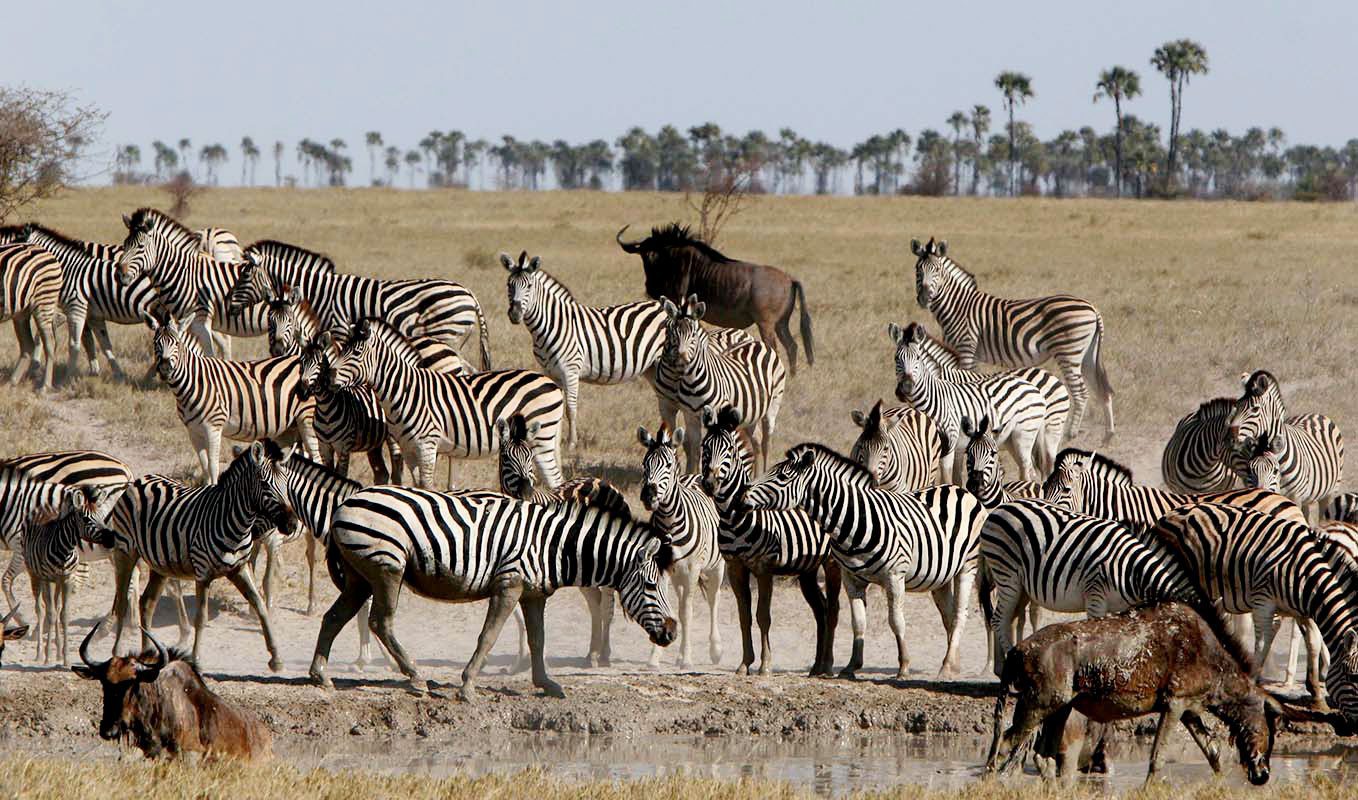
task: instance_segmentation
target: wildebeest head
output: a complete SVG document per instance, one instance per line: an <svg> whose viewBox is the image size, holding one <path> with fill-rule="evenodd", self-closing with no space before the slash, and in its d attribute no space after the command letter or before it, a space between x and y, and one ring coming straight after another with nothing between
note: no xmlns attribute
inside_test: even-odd
<svg viewBox="0 0 1358 800"><path fill-rule="evenodd" d="M629 242L621 238L629 226L624 226L615 237L622 251L641 256L645 272L646 294L654 299L677 296L687 274L696 267L705 264L728 264L732 260L692 234L689 227L673 223L667 226L654 228L646 239Z"/></svg>
<svg viewBox="0 0 1358 800"><path fill-rule="evenodd" d="M169 652L149 631L143 631L153 648L137 656L115 656L101 662L92 661L89 654L89 645L97 629L97 625L86 635L79 648L79 653L83 663L72 667L72 671L83 679L100 681L103 694L102 716L98 727L101 738L111 741L123 740L143 747L143 738L149 743L150 737L145 736L144 726L139 726L136 717L136 704L129 700L144 685L154 682L171 659Z"/></svg>
<svg viewBox="0 0 1358 800"><path fill-rule="evenodd" d="M12 625L11 621L17 614L19 608L16 604L3 618L0 618L0 658L3 658L4 647L5 641L22 639L28 632L30 626L24 625Z"/></svg>

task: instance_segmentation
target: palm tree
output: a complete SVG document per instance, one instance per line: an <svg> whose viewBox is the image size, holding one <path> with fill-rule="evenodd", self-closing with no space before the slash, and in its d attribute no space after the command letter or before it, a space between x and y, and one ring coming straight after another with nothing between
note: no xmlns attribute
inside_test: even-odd
<svg viewBox="0 0 1358 800"><path fill-rule="evenodd" d="M225 147L218 143L203 146L200 150L199 159L205 166L205 182L217 186L217 167L227 160L228 153Z"/></svg>
<svg viewBox="0 0 1358 800"><path fill-rule="evenodd" d="M276 141L273 149L273 153L275 164L275 184L277 188L282 185L281 161L285 151L285 144L281 141Z"/></svg>
<svg viewBox="0 0 1358 800"><path fill-rule="evenodd" d="M395 146L386 146L384 153L384 164L387 174L386 182L388 186L394 186L394 181L398 175L401 163L401 149Z"/></svg>
<svg viewBox="0 0 1358 800"><path fill-rule="evenodd" d="M970 193L974 196L978 194L979 188L979 181L985 167L986 149L986 135L989 131L991 114L989 108L982 104L975 104L972 109L971 118L973 156L972 165L972 177Z"/></svg>
<svg viewBox="0 0 1358 800"><path fill-rule="evenodd" d="M1008 130L1009 146L1009 192L1011 196L1015 194L1015 170L1016 158L1014 116L1015 106L1023 103L1034 96L1031 79L1023 73L1004 71L995 78L995 85L1002 93L1009 120Z"/></svg>
<svg viewBox="0 0 1358 800"><path fill-rule="evenodd" d="M190 170L190 158L192 151L192 146L191 141L188 137L179 139L177 144L179 152L179 161L183 164L185 171Z"/></svg>
<svg viewBox="0 0 1358 800"><path fill-rule="evenodd" d="M969 119L963 111L955 111L949 117L947 121L954 131L953 151L954 171L953 192L955 196L960 194L960 174L962 157L961 136L961 129L969 124Z"/></svg>
<svg viewBox="0 0 1358 800"><path fill-rule="evenodd" d="M1171 105L1171 114L1165 182L1168 189L1176 179L1175 170L1183 90L1192 74L1206 74L1208 70L1208 59L1205 49L1198 43L1187 38L1165 43L1156 49L1151 59L1151 64L1164 75L1170 85Z"/></svg>
<svg viewBox="0 0 1358 800"><path fill-rule="evenodd" d="M1123 117L1120 103L1125 99L1130 100L1141 94L1139 75L1134 71L1118 65L1101 72L1093 99L1095 103L1102 97L1111 98L1115 105L1116 126L1115 131L1115 164L1114 177L1117 197L1121 197L1122 191Z"/></svg>
<svg viewBox="0 0 1358 800"><path fill-rule="evenodd" d="M258 147L254 143L252 138L248 136L244 136L240 143L242 155L242 173L241 184L245 186L246 180L247 166L249 171L249 185L254 185L255 165L260 154Z"/></svg>
<svg viewBox="0 0 1358 800"><path fill-rule="evenodd" d="M376 185L378 182L376 171L376 156L377 150L383 146L383 141L381 133L377 131L370 131L365 134L365 143L369 152L370 162L370 183Z"/></svg>
<svg viewBox="0 0 1358 800"><path fill-rule="evenodd" d="M404 159L409 171L410 188L414 189L415 173L422 159L420 152L412 149L406 152Z"/></svg>
<svg viewBox="0 0 1358 800"><path fill-rule="evenodd" d="M471 189L471 175L473 164L477 165L480 184L484 190L484 182L482 166L482 159L490 144L484 139L477 139L464 142L463 147L463 161L467 188Z"/></svg>

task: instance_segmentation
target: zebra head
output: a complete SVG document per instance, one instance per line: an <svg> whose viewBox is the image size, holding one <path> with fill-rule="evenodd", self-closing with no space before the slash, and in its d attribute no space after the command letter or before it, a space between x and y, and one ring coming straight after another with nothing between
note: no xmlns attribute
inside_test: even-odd
<svg viewBox="0 0 1358 800"><path fill-rule="evenodd" d="M1092 472L1096 453L1072 453L1063 457L1059 457L1042 488L1044 500L1074 513L1084 513L1086 506L1087 492L1094 478Z"/></svg>
<svg viewBox="0 0 1358 800"><path fill-rule="evenodd" d="M244 483L248 510L259 520L273 527L286 536L290 536L302 522L291 504L291 495L288 489L289 470L288 463L296 449L296 444L285 451L270 438L253 442L248 448L233 448L235 459L228 468L228 472L240 469L248 476ZM219 483L226 484L230 481L224 475Z"/></svg>
<svg viewBox="0 0 1358 800"><path fill-rule="evenodd" d="M711 406L704 407L702 417L704 434L701 444L701 477L703 489L710 496L729 501L749 478L753 449L741 438L746 435L743 430L743 416L740 410L728 405L718 410Z"/></svg>
<svg viewBox="0 0 1358 800"><path fill-rule="evenodd" d="M1226 431L1226 447L1228 452L1240 450L1266 432L1275 430L1280 426L1286 415L1285 408L1279 385L1275 377L1265 370L1260 370L1241 377L1244 393L1237 400L1227 420Z"/></svg>
<svg viewBox="0 0 1358 800"><path fill-rule="evenodd" d="M990 498L998 498L1003 480L1003 469L998 456L998 444L988 416L983 416L974 423L969 416L963 416L960 425L961 433L969 439L965 451L967 473L965 487L967 491L982 499L983 504L990 505L986 501Z"/></svg>
<svg viewBox="0 0 1358 800"><path fill-rule="evenodd" d="M540 259L537 255L529 259L527 253L522 251L516 263L507 253L500 253L499 257L502 264L509 274L507 281L508 305L508 319L513 324L518 324L535 309L536 295L541 289L543 281L540 269Z"/></svg>
<svg viewBox="0 0 1358 800"><path fill-rule="evenodd" d="M80 539L105 548L112 548L114 544L114 533L100 518L100 509L108 495L105 488L86 485L64 487L61 501L51 522L56 523L70 523L74 525Z"/></svg>
<svg viewBox="0 0 1358 800"><path fill-rule="evenodd" d="M372 342L372 325L365 319L354 324L349 335L334 362L331 379L331 387L350 390L371 380L377 369L377 349Z"/></svg>
<svg viewBox="0 0 1358 800"><path fill-rule="evenodd" d="M851 412L851 419L862 431L850 450L849 458L863 466L871 475L875 486L883 487L889 478L894 479L899 470L894 449L891 442L892 435L902 422L901 418L897 417L884 420L882 412L882 401L878 400L867 414L856 409Z"/></svg>
<svg viewBox="0 0 1358 800"><path fill-rule="evenodd" d="M300 350L299 357L300 380L297 391L304 400L323 393L327 393L332 383L332 368L331 357L334 344L331 335L327 332L311 338Z"/></svg>
<svg viewBox="0 0 1358 800"><path fill-rule="evenodd" d="M246 250L242 254L237 275L232 285L227 306L228 313L234 315L238 314L249 306L270 300L276 294L267 270L262 265L259 254L252 247Z"/></svg>
<svg viewBox="0 0 1358 800"><path fill-rule="evenodd" d="M11 624L11 620L15 618L19 610L19 606L15 605L7 614L0 618L0 656L3 656L5 641L22 639L28 632L29 626L16 624Z"/></svg>
<svg viewBox="0 0 1358 800"><path fill-rule="evenodd" d="M706 305L694 294L685 299L681 305L677 306L667 298L661 298L662 307L667 315L666 338L662 358L679 366L687 365L695 359L699 351L706 343L706 333L699 322L705 313Z"/></svg>
<svg viewBox="0 0 1358 800"><path fill-rule="evenodd" d="M800 445L787 451L785 458L769 469L767 473L748 487L741 498L741 506L747 509L790 510L798 507L806 501L811 474L815 465L816 451L807 445Z"/></svg>
<svg viewBox="0 0 1358 800"><path fill-rule="evenodd" d="M616 586L624 613L646 632L653 643L667 647L676 638L677 626L669 593L660 580L662 575L669 570L673 562L673 551L668 541L652 532L636 550L631 562L625 566L621 578Z"/></svg>
<svg viewBox="0 0 1358 800"><path fill-rule="evenodd" d="M937 373L937 366L925 351L925 333L922 327L914 323L903 329L892 322L888 327L888 332L895 345L896 398L902 402L909 402L916 385L927 375L931 377Z"/></svg>
<svg viewBox="0 0 1358 800"><path fill-rule="evenodd" d="M1330 706L1338 710L1343 719L1333 721L1338 735L1353 735L1358 724L1358 628L1352 628L1341 635L1338 649L1331 649L1331 658L1325 685Z"/></svg>
<svg viewBox="0 0 1358 800"><path fill-rule="evenodd" d="M154 232L155 222L144 209L140 209L131 216L123 215L123 220L129 232L123 242L122 251L116 263L115 279L123 286L131 286L139 276L148 272L157 263L158 257L159 239Z"/></svg>
<svg viewBox="0 0 1358 800"><path fill-rule="evenodd" d="M942 240L936 242L932 237L924 246L916 239L911 240L912 253L918 258L915 268L916 296L917 302L920 307L927 310L931 308L931 304L941 295L945 278L947 243Z"/></svg>
<svg viewBox="0 0 1358 800"><path fill-rule="evenodd" d="M527 423L523 415L517 412L509 419L497 420L496 427L499 443L499 472L500 490L509 496L528 501L533 494L536 479L534 454L532 442L540 430L540 422Z"/></svg>
<svg viewBox="0 0 1358 800"><path fill-rule="evenodd" d="M300 329L299 309L302 299L299 291L294 286L268 299L267 328L270 356L278 357L297 354L302 348Z"/></svg>
<svg viewBox="0 0 1358 800"><path fill-rule="evenodd" d="M144 320L152 332L152 345L155 368L162 380L168 381L180 373L188 352L201 353L196 343L185 335L191 321L176 322L171 316L160 319L148 316Z"/></svg>
<svg viewBox="0 0 1358 800"><path fill-rule="evenodd" d="M655 436L651 436L643 426L637 429L638 442L647 449L642 462L642 483L640 498L645 508L650 511L670 500L676 489L680 472L677 455L678 447L684 443L685 431L681 426L671 434L666 423L662 422Z"/></svg>
<svg viewBox="0 0 1358 800"><path fill-rule="evenodd" d="M1260 435L1257 440L1247 440L1245 446L1237 452L1232 460L1232 466L1246 488L1260 489L1276 493L1280 492L1280 452L1285 445L1281 435Z"/></svg>

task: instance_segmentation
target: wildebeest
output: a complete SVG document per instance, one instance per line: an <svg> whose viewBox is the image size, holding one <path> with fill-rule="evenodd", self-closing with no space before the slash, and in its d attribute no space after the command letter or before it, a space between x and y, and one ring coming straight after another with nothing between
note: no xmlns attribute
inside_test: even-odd
<svg viewBox="0 0 1358 800"><path fill-rule="evenodd" d="M797 345L790 331L790 321L795 305L800 301L800 329L809 366L814 364L812 324L802 285L779 268L731 259L691 234L688 227L672 224L662 228L653 228L650 237L634 242L622 240L627 225L617 233L616 240L624 252L641 255L645 272L645 288L648 296L658 300L665 296L677 304L693 293L707 305L706 322L722 327L745 328L755 324L764 343L776 350L775 336L787 352L789 372L796 374Z"/></svg>
<svg viewBox="0 0 1358 800"><path fill-rule="evenodd" d="M1031 744L1040 728L1046 756L1054 757L1058 774L1066 772L1066 751L1062 733L1071 711L1078 711L1095 722L1106 723L1158 712L1159 723L1150 755L1148 781L1159 769L1162 747L1176 720L1184 725L1216 773L1220 771L1219 755L1201 716L1207 711L1221 720L1229 730L1251 784L1266 784L1277 718L1281 716L1298 721L1331 721L1334 715L1311 712L1285 704L1256 685L1249 657L1229 633L1217 613L1205 618L1181 602L1135 608L1121 614L1048 626L1011 648L1005 660L986 770L993 771L998 761L1004 712L1011 690L1018 695L1012 726L1002 735L1009 750L1003 767L1006 771Z"/></svg>
<svg viewBox="0 0 1358 800"><path fill-rule="evenodd" d="M143 633L154 648L139 656L114 657L99 663L91 661L88 650L95 628L83 639L79 652L83 664L71 668L81 678L100 681L103 692L103 706L99 732L102 739L136 745L150 759L165 754L173 758L189 752L248 760L267 759L272 753L272 735L266 726L251 713L234 707L206 686L195 665L180 651L168 651L148 630Z"/></svg>
<svg viewBox="0 0 1358 800"><path fill-rule="evenodd" d="M0 618L0 658L3 654L5 641L22 639L28 632L30 626L24 625L11 627L9 624L10 620L16 615L18 608L17 606L9 611L3 618Z"/></svg>

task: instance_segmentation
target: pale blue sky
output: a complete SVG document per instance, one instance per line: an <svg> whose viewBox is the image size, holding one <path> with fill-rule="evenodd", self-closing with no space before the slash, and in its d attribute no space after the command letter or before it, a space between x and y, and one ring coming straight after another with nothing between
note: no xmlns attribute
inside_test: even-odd
<svg viewBox="0 0 1358 800"><path fill-rule="evenodd" d="M473 136L612 141L630 126L691 125L710 120L733 132L791 126L804 136L847 146L877 131L942 129L949 112L985 102L999 118L999 97L991 82L999 70L1015 69L1032 75L1037 97L1019 112L1045 138L1086 123L1109 128L1113 109L1090 104L1098 69L1120 63L1142 72L1144 94L1128 110L1167 127L1167 85L1147 62L1155 46L1171 38L1197 38L1208 50L1212 73L1194 80L1187 91L1183 125L1210 129L1281 125L1290 141L1337 145L1358 135L1358 93L1350 76L1358 34L1358 1L1304 2L1145 0L1137 2L802 2L798 0L690 0L676 3L572 2L290 2L283 0L166 3L147 0L41 0L8 7L0 68L4 81L71 91L110 112L99 152L107 160L115 143L135 142L147 153L152 139L224 143L235 157L241 135L252 135L265 152L259 175L273 175L268 146L280 138L292 149L298 138L345 138L354 152L356 184L367 183L367 158L361 147L363 131L379 129L389 142L408 148L431 129L459 129ZM239 167L226 167L223 180L238 179Z"/></svg>

